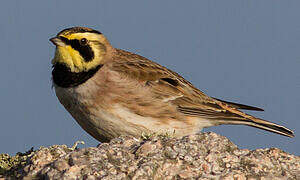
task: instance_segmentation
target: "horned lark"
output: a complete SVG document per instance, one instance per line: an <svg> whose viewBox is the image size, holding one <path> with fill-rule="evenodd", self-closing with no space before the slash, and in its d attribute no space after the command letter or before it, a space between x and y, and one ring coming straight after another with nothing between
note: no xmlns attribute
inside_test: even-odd
<svg viewBox="0 0 300 180"><path fill-rule="evenodd" d="M262 109L209 97L178 74L142 56L112 47L103 34L93 29L82 27L74 27L63 30L50 40L56 47L55 56L52 61L53 65L52 77L56 94L60 102L74 118L84 130L99 141L104 142L121 135L130 135L138 137L143 133L159 133L174 132L174 136L182 136L198 132L203 128L225 124L246 125L251 126L290 137L294 136L293 131L281 126L252 116L242 112L238 109L262 111Z"/></svg>

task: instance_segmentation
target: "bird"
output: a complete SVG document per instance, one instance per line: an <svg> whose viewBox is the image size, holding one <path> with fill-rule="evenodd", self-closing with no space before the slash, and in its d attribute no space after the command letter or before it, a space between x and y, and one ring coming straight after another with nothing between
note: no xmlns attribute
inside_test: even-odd
<svg viewBox="0 0 300 180"><path fill-rule="evenodd" d="M114 138L124 135L139 137L144 133L171 133L175 138L197 133L207 127L222 125L247 125L289 137L294 137L293 131L283 126L247 114L241 110L264 111L260 108L222 100L207 95L177 73L163 66L140 55L113 47L109 41L100 31L85 27L72 27L63 30L49 40L56 46L54 58L52 60L52 82L58 100L84 130L97 140L101 142L108 142Z"/></svg>

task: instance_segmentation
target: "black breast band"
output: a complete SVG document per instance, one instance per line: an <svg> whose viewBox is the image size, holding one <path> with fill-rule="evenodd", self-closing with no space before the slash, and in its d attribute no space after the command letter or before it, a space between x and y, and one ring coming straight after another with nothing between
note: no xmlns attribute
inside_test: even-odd
<svg viewBox="0 0 300 180"><path fill-rule="evenodd" d="M53 81L57 86L65 88L78 86L79 85L85 82L93 76L103 65L99 65L96 67L88 71L84 72L74 73L76 72L71 72L70 68L68 68L65 64L57 63L53 66L52 75Z"/></svg>

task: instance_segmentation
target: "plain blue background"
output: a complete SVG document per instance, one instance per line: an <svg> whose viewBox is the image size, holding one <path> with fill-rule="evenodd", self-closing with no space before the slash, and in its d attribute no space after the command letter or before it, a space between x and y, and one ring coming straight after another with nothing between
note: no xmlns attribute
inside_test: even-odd
<svg viewBox="0 0 300 180"><path fill-rule="evenodd" d="M99 143L82 130L67 112L59 103L51 86L51 61L55 48L47 39L56 35L58 31L71 26L86 26L94 28L104 33L115 47L135 52L170 68L183 76L197 87L211 96L265 108L265 112L255 112L251 114L291 128L295 131L296 137L292 139L250 127L242 126L222 126L205 129L227 137L240 147L254 149L258 148L277 147L291 153L299 155L300 143L299 127L300 87L300 10L300 1L260 0L249 1L243 0L216 1L212 0L200 1L194 0L187 1L161 0L143 1L106 1L102 0L86 1L73 0L63 1L48 1L32 0L23 1L11 0L1 2L0 13L0 35L1 67L0 71L1 91L0 112L1 116L0 135L1 141L0 152L14 154L19 151L24 151L34 147L62 144L72 145L76 140L85 140L87 146L95 146Z"/></svg>

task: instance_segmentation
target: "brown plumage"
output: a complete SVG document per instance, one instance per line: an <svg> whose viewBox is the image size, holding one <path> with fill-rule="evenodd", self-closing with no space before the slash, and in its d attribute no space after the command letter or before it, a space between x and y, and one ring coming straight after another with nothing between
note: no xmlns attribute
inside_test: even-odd
<svg viewBox="0 0 300 180"><path fill-rule="evenodd" d="M62 31L56 38L51 40L58 46L53 63L54 65L53 76L56 93L60 101L82 127L94 137L100 141L107 141L120 135L128 135L139 136L144 132L172 133L175 132L175 136L181 136L198 132L204 127L213 126L223 124L241 124L255 127L290 137L294 136L292 131L282 126L251 116L240 111L239 109L262 111L260 108L225 101L210 97L205 94L196 88L189 82L176 73L160 65L141 56L122 50L113 48L102 34L93 32L96 30L86 28L82 29L77 27ZM82 47L71 48L73 46L61 44L60 35L67 39L66 41L79 41L85 37L89 42L87 45L95 52L95 59L89 62L85 61L76 51ZM59 72L55 72L55 66L59 64L65 66L68 76L74 76L78 77L78 73L87 72L92 72L94 73L87 80L82 80L79 84L68 82L57 76L65 73ZM100 67L95 73L95 67ZM63 81L64 86L58 85Z"/></svg>

